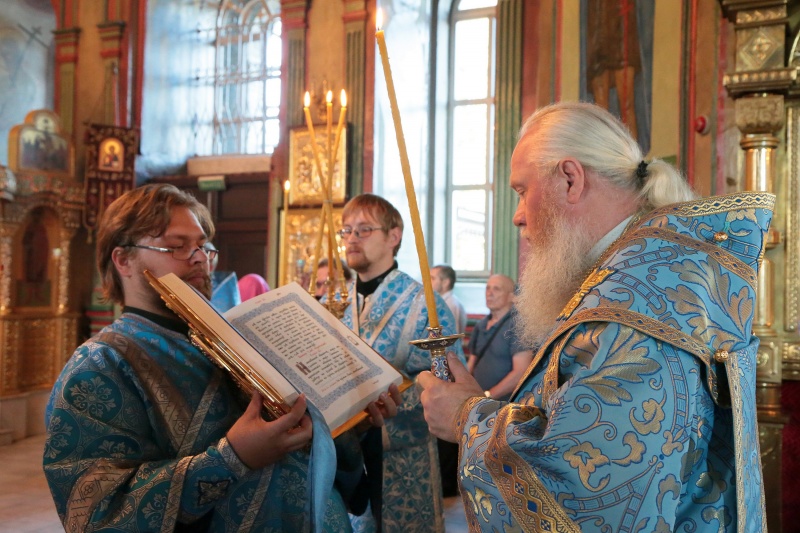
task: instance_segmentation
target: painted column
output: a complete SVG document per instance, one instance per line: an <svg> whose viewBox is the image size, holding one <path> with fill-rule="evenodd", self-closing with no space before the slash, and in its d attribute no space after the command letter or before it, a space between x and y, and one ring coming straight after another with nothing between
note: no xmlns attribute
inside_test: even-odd
<svg viewBox="0 0 800 533"><path fill-rule="evenodd" d="M75 97L77 92L76 81L76 66L78 58L78 43L80 32L79 27L54 30L56 49L56 82L55 111L60 117L66 136L74 133L75 109Z"/></svg>
<svg viewBox="0 0 800 533"><path fill-rule="evenodd" d="M509 275L513 280L518 278L519 232L512 222L512 218L517 202L515 193L508 185L511 159L521 121L522 48L523 0L499 0L497 6L497 56L496 79L495 116L494 208L492 272Z"/></svg>
<svg viewBox="0 0 800 533"><path fill-rule="evenodd" d="M122 125L120 94L127 94L127 90L120 86L120 66L123 62L125 30L126 24L121 21L109 21L97 25L101 41L100 54L104 68L103 109L103 119L106 124Z"/></svg>
<svg viewBox="0 0 800 533"><path fill-rule="evenodd" d="M345 32L345 87L348 97L348 125L351 131L349 135L351 141L348 146L350 168L349 172L348 195L351 197L361 193L364 189L364 148L365 144L364 133L364 126L366 106L365 94L366 80L366 28L368 16L364 0L343 0L344 10L343 20Z"/></svg>
<svg viewBox="0 0 800 533"><path fill-rule="evenodd" d="M278 286L280 248L285 245L280 239L279 215L282 202L283 181L287 179L289 174L289 133L292 128L304 125L303 96L306 89L306 43L308 2L304 0L281 0L282 40L282 87L280 119L281 140L273 155L273 166L270 179L270 205L268 225L268 252L267 263L268 283L272 286Z"/></svg>

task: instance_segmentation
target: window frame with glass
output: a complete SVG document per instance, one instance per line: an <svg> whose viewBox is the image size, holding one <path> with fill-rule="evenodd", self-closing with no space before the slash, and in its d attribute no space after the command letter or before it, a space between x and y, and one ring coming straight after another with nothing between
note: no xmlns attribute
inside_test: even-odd
<svg viewBox="0 0 800 533"><path fill-rule="evenodd" d="M447 209L445 247L445 261L457 271L460 279L486 280L492 273L492 257L494 210L494 126L497 16L496 11L497 0L457 0L453 5L450 16L448 93L446 205ZM482 35L459 33L483 25ZM481 239L481 231L483 239L483 254L476 254L476 238ZM463 122L466 113L475 112L472 122L474 127ZM472 143L475 131L483 131L478 143ZM479 168L470 168L469 162L476 160L476 154L483 155L474 166ZM476 63L484 67L479 72L474 69ZM470 237L472 225L475 232Z"/></svg>
<svg viewBox="0 0 800 533"><path fill-rule="evenodd" d="M282 25L279 0L224 0L220 7L215 30L215 65L213 77L214 96L212 153L272 154L280 139L279 109L281 98Z"/></svg>

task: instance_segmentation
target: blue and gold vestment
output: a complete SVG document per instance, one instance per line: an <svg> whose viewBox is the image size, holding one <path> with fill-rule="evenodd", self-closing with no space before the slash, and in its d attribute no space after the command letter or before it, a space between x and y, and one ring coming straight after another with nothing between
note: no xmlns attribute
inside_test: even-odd
<svg viewBox="0 0 800 533"><path fill-rule="evenodd" d="M173 532L177 522L190 523L200 519L204 526L192 525L191 531L234 532L302 532L310 529L307 501L307 454L296 453L263 470L249 470L236 456L224 435L243 412L231 381L182 335L136 314L126 313L74 352L53 389L47 411L47 439L44 452L44 469L59 515L67 531ZM340 495L334 490L327 505L324 528L330 532L350 531L350 523Z"/></svg>
<svg viewBox="0 0 800 533"><path fill-rule="evenodd" d="M468 399L456 423L461 447L459 475L470 531L727 532L760 532L766 529L755 403L755 370L758 339L752 335L758 265L772 213L774 196L761 193L741 193L668 206L647 214L610 247L559 317L557 328L535 357L509 403L482 398Z"/></svg>
<svg viewBox="0 0 800 533"><path fill-rule="evenodd" d="M416 386L403 392L403 401L395 417L386 421L384 434L382 528L386 532L444 532L441 483L436 440L429 432ZM346 310L342 321L405 376L413 379L421 372L431 368L430 352L409 345L408 341L427 338L428 317L422 285L409 276L395 269L386 276L374 293L365 299L358 294L358 305L351 304ZM454 317L438 293L436 297L438 315L443 335L455 334ZM353 522L355 531L371 531L372 525L368 517L356 517ZM460 341L454 346L454 350L463 361L463 351ZM351 294L356 294L355 285L351 284Z"/></svg>

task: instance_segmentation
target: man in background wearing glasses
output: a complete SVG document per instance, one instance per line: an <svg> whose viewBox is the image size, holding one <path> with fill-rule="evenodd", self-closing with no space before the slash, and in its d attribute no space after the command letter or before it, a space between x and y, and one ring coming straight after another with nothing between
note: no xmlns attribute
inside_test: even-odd
<svg viewBox="0 0 800 533"><path fill-rule="evenodd" d="M354 297L341 320L402 373L412 379L431 366L430 353L409 345L408 341L427 337L428 316L422 285L399 270L395 258L401 244L403 229L403 221L397 209L385 199L372 194L361 194L345 204L342 216L343 226L339 233L346 248L347 263L357 274L355 284L349 291ZM373 520L379 531L443 531L441 479L436 450L436 439L429 434L424 419L418 391L413 387L404 393L404 402L395 418L387 421L384 432L378 428L369 430L361 443L367 470L362 486L365 506L368 495L371 512L352 518L355 531L373 531ZM444 335L454 334L456 326L451 312L440 296L436 295L438 316ZM463 351L460 342L453 348L463 360ZM364 510L353 508L354 514Z"/></svg>
<svg viewBox="0 0 800 533"><path fill-rule="evenodd" d="M145 268L157 277L173 273L208 297L212 294L208 263L218 254L209 241L215 232L209 212L194 197L170 185L147 185L120 196L105 212L97 234L97 261L106 297L123 305L123 313L115 322L77 349L54 386L46 413L48 437L44 454L44 470L60 517L67 531L214 531L310 531L307 482L308 456L301 451L312 438L312 423L305 411L306 399L301 395L289 413L272 422L261 418L262 399L256 392L245 409L232 380L189 342L187 326L168 309L143 275ZM341 496L335 489L326 505L325 524L313 524L328 531L349 531L350 525ZM383 412L370 405L374 425L396 412L397 391L384 398Z"/></svg>

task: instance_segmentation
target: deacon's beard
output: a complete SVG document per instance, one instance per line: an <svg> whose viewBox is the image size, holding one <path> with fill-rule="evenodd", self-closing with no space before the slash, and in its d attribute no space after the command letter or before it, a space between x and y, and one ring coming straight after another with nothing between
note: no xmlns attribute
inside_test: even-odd
<svg viewBox="0 0 800 533"><path fill-rule="evenodd" d="M197 287L200 292L205 296L207 300L211 301L211 299L213 292L213 287L211 279L209 274L206 274L200 287Z"/></svg>
<svg viewBox="0 0 800 533"><path fill-rule="evenodd" d="M200 292L210 303L213 291L213 286L209 272L202 272L202 278L198 283L196 279L198 273L190 273L182 278L186 283L192 286Z"/></svg>
<svg viewBox="0 0 800 533"><path fill-rule="evenodd" d="M580 287L593 261L588 255L595 242L580 223L570 225L561 213L551 212L542 214L537 224L529 226L535 228L540 238L528 238L531 245L519 283L519 293L515 299L516 316L515 325L518 337L527 346L536 349L545 341L556 325L556 319L564 307Z"/></svg>

